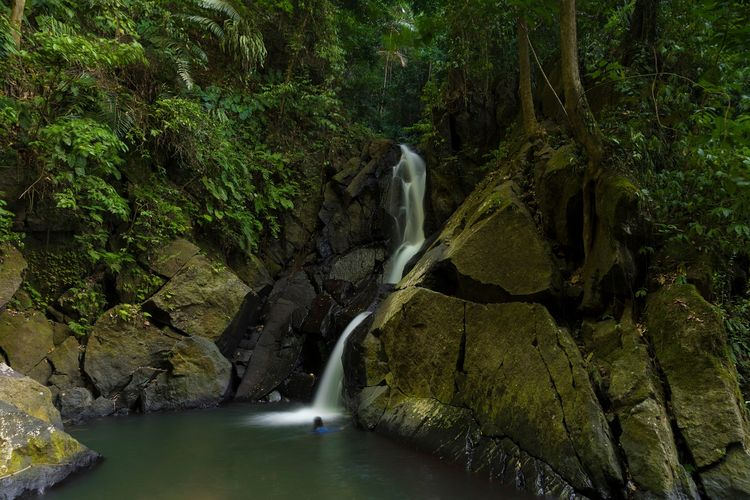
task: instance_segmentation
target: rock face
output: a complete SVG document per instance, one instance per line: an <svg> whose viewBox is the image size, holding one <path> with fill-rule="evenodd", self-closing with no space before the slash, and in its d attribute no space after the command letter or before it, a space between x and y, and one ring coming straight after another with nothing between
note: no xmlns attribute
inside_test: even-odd
<svg viewBox="0 0 750 500"><path fill-rule="evenodd" d="M21 254L15 247L9 245L0 246L0 311L5 307L22 284L23 274L27 267L27 263Z"/></svg>
<svg viewBox="0 0 750 500"><path fill-rule="evenodd" d="M583 239L582 171L572 146L525 152L523 158L535 158L533 199L518 189L518 182L529 182L528 173L491 173L452 215L435 240L378 309L372 321L351 335L344 357L346 402L360 424L539 495L602 498L750 498L749 422L719 315L692 286L671 286L648 296L644 326L634 313L632 290L640 277L636 253L642 233L638 189L625 177L606 172L591 187L592 233ZM321 318L330 313L330 301L321 300ZM551 246L542 234L555 239Z"/></svg>
<svg viewBox="0 0 750 500"><path fill-rule="evenodd" d="M663 391L654 365L648 352L648 347L642 339L638 330L632 323L626 322L619 324L611 320L587 326L591 334L584 333L595 373L593 378L599 380L601 391L606 393L621 429L619 440L627 462L630 475L637 491L662 492L666 498L698 498L697 487L681 463L665 402Z"/></svg>
<svg viewBox="0 0 750 500"><path fill-rule="evenodd" d="M211 407L219 403L228 391L231 378L231 364L207 338L191 337L179 341L171 348L166 357L167 371L159 373L142 391L142 407L144 411L156 411L170 409Z"/></svg>
<svg viewBox="0 0 750 500"><path fill-rule="evenodd" d="M518 188L514 183L489 177L466 201L447 223L437 240L427 252L427 257L420 260L415 269L404 281L405 285L421 285L440 290L459 297L482 302L499 301L505 298L535 298L552 293L558 286L559 279L549 246L541 236L530 214L516 193Z"/></svg>
<svg viewBox="0 0 750 500"><path fill-rule="evenodd" d="M305 337L299 334L302 324L306 318L315 295L315 290L304 272L299 272L278 281L270 295L263 318L263 324L252 344L248 346L250 356L248 365L236 394L236 398L253 400L263 397L279 385L290 375L298 360Z"/></svg>
<svg viewBox="0 0 750 500"><path fill-rule="evenodd" d="M50 392L46 388L14 371L4 364L0 364L0 499L12 499L27 493L41 492L81 468L89 466L99 459L99 455L82 445L63 431L59 413L52 404Z"/></svg>
<svg viewBox="0 0 750 500"><path fill-rule="evenodd" d="M638 190L627 178L615 175L607 175L598 180L596 187L596 225L591 252L585 262L583 271L584 289L583 308L593 311L601 311L612 298L627 295L635 281L637 268L633 252L638 222L634 219L638 212Z"/></svg>
<svg viewBox="0 0 750 500"><path fill-rule="evenodd" d="M115 401L118 405L131 408L136 406L145 411L212 406L219 403L227 392L231 375L229 363L221 354L216 346L205 338L184 336L166 327L159 329L130 306L119 306L103 315L96 323L89 339L84 365L85 371L101 395Z"/></svg>
<svg viewBox="0 0 750 500"><path fill-rule="evenodd" d="M736 498L750 496L750 438L747 412L739 392L736 372L730 358L724 328L718 312L704 300L693 285L675 285L651 295L648 300L647 318L648 332L658 360L670 387L670 403L679 429L697 467L707 493L711 498Z"/></svg>
<svg viewBox="0 0 750 500"><path fill-rule="evenodd" d="M0 348L4 352L11 367L15 370L31 376L41 383L45 385L50 374L50 369L45 358L54 348L52 325L41 312L33 311L22 313L14 311L6 311L0 314Z"/></svg>
<svg viewBox="0 0 750 500"><path fill-rule="evenodd" d="M204 256L198 255L193 257L153 296L148 300L144 307L150 310L156 319L188 335L195 335L219 341L241 307L247 295L252 293L249 287L222 264L212 262Z"/></svg>
<svg viewBox="0 0 750 500"><path fill-rule="evenodd" d="M462 419L478 423L478 437L490 440L509 438L528 454L547 464L578 491L593 492L606 496L612 484L622 483L623 479L609 427L588 380L581 356L570 336L556 325L547 311L540 305L519 303L481 305L415 287L395 292L382 305L362 346L357 393L365 387L373 388L385 385L389 391L415 401L430 400L432 411L442 416L427 419L442 419L456 407L468 409L469 415ZM359 415L371 415L363 425L376 429L383 425L388 433L409 435L409 429L400 429L401 422L420 421L412 416L404 419L397 415L413 404L392 398L378 411L368 408L374 404L357 396L355 404ZM437 423L442 432L451 429L449 424Z"/></svg>

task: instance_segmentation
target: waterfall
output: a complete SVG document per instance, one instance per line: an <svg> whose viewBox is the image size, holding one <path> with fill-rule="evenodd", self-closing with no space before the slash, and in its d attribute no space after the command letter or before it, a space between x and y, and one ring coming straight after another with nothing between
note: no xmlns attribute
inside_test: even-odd
<svg viewBox="0 0 750 500"><path fill-rule="evenodd" d="M342 359L345 342L349 336L356 328L363 321L371 314L368 310L356 316L347 326L338 340L326 366L313 402L312 409L324 413L337 411L340 407L340 400L342 388L343 376L343 366Z"/></svg>
<svg viewBox="0 0 750 500"><path fill-rule="evenodd" d="M393 217L395 224L395 232L398 238L399 244L385 267L384 283L394 284L401 280L406 265L421 249L425 241L424 228L424 200L426 180L426 171L425 164L421 157L412 151L405 145L401 145L402 155L398 164L394 166L389 193L388 213Z"/></svg>
<svg viewBox="0 0 750 500"><path fill-rule="evenodd" d="M402 155L398 164L394 166L389 193L388 213L393 217L399 244L384 268L384 282L394 284L401 280L406 265L420 250L424 243L424 201L426 173L425 164L421 157L412 151L406 145L401 145ZM341 394L343 379L343 369L342 356L346 341L351 334L372 312L366 311L356 316L343 331L328 361L311 406L292 412L275 412L256 416L252 421L265 425L279 425L311 423L314 417L319 416L324 419L341 417Z"/></svg>

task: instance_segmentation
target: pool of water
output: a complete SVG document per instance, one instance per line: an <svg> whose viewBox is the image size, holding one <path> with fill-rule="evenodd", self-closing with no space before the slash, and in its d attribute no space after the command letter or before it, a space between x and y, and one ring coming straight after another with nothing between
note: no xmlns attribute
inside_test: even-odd
<svg viewBox="0 0 750 500"><path fill-rule="evenodd" d="M76 499L138 500L329 499L525 499L529 497L426 455L397 444L373 433L357 430L346 419L327 423L332 428L344 427L339 431L324 435L311 434L309 424L283 425L266 425L261 415L286 408L266 405L235 404L224 408L185 412L156 414L104 419L68 429L78 439L107 458L92 470L77 475L45 493L44 500Z"/></svg>

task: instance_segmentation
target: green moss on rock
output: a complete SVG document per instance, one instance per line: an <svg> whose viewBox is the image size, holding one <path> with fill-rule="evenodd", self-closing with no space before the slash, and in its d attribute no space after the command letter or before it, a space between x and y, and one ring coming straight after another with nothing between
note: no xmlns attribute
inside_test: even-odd
<svg viewBox="0 0 750 500"><path fill-rule="evenodd" d="M650 295L647 304L647 319L648 335L670 388L670 403L678 426L695 462L696 466L710 472L711 480L715 483L747 484L744 479L735 476L732 468L723 469L718 465L726 461L728 450L736 448L740 456L737 460L747 463L748 431L748 415L741 398L735 369L730 357L721 317L716 309L705 301L693 285L672 285ZM750 497L750 489L745 489L743 494Z"/></svg>

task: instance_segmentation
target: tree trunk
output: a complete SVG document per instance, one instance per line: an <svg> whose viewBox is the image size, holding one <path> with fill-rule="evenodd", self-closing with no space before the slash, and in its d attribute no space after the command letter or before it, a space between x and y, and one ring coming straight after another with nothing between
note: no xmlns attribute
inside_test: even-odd
<svg viewBox="0 0 750 500"><path fill-rule="evenodd" d="M620 48L623 64L627 66L631 64L639 53L639 49L648 49L649 55L656 43L657 37L657 22L659 7L659 0L637 0L630 21L629 32L625 35Z"/></svg>
<svg viewBox="0 0 750 500"><path fill-rule="evenodd" d="M532 93L530 60L529 56L528 31L525 19L520 15L517 21L518 55L519 53L519 92L521 103L524 131L528 137L533 137L538 131L538 124L536 119Z"/></svg>
<svg viewBox="0 0 750 500"><path fill-rule="evenodd" d="M13 35L16 43L16 47L20 49L21 41L21 33L22 21L26 0L15 0L13 4L10 21L12 27L16 29Z"/></svg>
<svg viewBox="0 0 750 500"><path fill-rule="evenodd" d="M580 76L577 51L576 5L575 0L560 0L561 64L565 103L565 108L574 138L585 147L588 157L588 164L584 175L583 192L583 245L586 257L590 253L593 243L595 212L595 197L594 192L603 154L603 145L587 101Z"/></svg>

